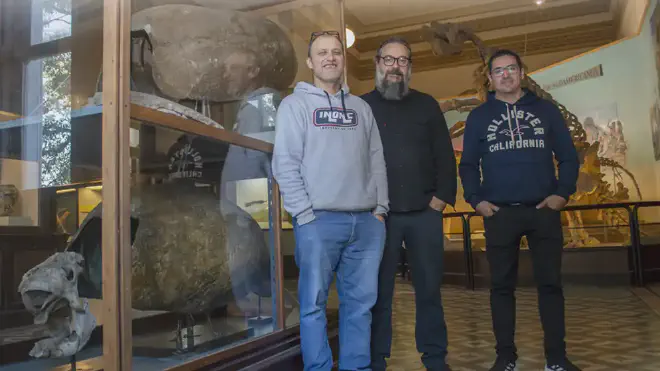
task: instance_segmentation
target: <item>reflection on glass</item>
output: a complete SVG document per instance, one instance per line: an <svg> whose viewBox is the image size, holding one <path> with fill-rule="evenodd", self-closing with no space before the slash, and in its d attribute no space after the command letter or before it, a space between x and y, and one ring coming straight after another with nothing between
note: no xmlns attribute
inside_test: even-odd
<svg viewBox="0 0 660 371"><path fill-rule="evenodd" d="M71 12L71 0L31 0L32 9L31 30L31 45L47 42L70 36L72 19Z"/></svg>
<svg viewBox="0 0 660 371"><path fill-rule="evenodd" d="M71 52L30 61L26 67L26 96L28 116L41 115L41 161L40 165L41 179L41 185L48 186L67 184L71 182L71 86L70 82L71 70Z"/></svg>
<svg viewBox="0 0 660 371"><path fill-rule="evenodd" d="M101 297L87 296L80 279L94 260L84 261L78 252L80 240L77 236L83 224L99 230L101 225L85 217L102 202L101 167L101 108L85 109L78 104L95 94L95 72L102 68L102 7L85 1L73 4L70 0L33 0L3 2L0 32L3 36L3 47L0 53L0 188L0 352L0 370L43 370L69 364L73 354L81 367L103 354L102 337L99 326L103 324Z"/></svg>
<svg viewBox="0 0 660 371"><path fill-rule="evenodd" d="M167 5L141 9L133 14L132 23L131 100L134 104L185 119L177 129L167 128L157 115L135 120L133 127L139 131L139 139L134 141L131 197L134 259L132 289L134 324L145 323L144 330L133 333L134 369L145 369L157 363L161 368L179 365L193 358L238 344L275 331L276 305L273 246L270 155L266 152L185 132L185 126L200 122L220 130L231 131L267 142L273 142L276 110L284 91L293 83L299 66L291 40L282 27L251 10L227 10L185 5ZM295 306L295 301L288 300L287 315ZM172 27L173 22L180 26L178 30ZM184 53L179 45L186 45Z"/></svg>
<svg viewBox="0 0 660 371"><path fill-rule="evenodd" d="M192 135L159 126L156 120L139 122L139 166L132 175L134 182L131 192L133 251L132 302L134 310L134 329L138 323L145 323L146 328L133 334L134 369L141 369L157 364L161 367L171 367L212 351L216 351L275 331L275 289L271 271L272 261L269 220L270 209L269 205L268 154L206 137ZM100 281L94 284L96 292L100 291ZM228 155L233 150L236 156Z"/></svg>
<svg viewBox="0 0 660 371"><path fill-rule="evenodd" d="M267 9L259 11L262 15L282 29L293 45L293 54L298 66L294 82L305 81L311 82L313 78L311 71L306 65L309 41L312 32L322 30L343 30L341 19L341 6L339 2L331 1L325 1L284 10L274 8L271 12ZM294 255L296 244L293 234L292 216L282 207L282 244L284 268L285 304L292 303L291 312L286 318L286 326L290 327L299 324L299 314L297 297L298 287L298 269L295 262ZM282 99L292 91L291 84L288 90L273 95L273 108L270 109L270 95L263 95L259 105L268 113L268 127L263 120L261 137L270 141L274 138L274 132L267 130L274 130L274 115L273 109L277 109ZM334 282L329 291L327 306L329 325L331 330L336 324L339 303L337 291ZM254 134L245 133L250 136Z"/></svg>

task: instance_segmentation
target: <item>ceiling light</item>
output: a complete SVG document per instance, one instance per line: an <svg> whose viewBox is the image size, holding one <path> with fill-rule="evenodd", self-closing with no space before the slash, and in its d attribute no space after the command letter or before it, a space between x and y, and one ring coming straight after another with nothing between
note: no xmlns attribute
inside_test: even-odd
<svg viewBox="0 0 660 371"><path fill-rule="evenodd" d="M346 47L349 48L354 44L355 40L355 35L353 31L348 28L346 28L346 43L347 43Z"/></svg>
<svg viewBox="0 0 660 371"><path fill-rule="evenodd" d="M544 4L545 0L537 0L535 1L536 5L540 6Z"/></svg>

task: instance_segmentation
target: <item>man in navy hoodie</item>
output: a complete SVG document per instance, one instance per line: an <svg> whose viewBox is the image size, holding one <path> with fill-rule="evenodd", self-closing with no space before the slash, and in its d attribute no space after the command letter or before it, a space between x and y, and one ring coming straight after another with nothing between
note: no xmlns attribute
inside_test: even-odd
<svg viewBox="0 0 660 371"><path fill-rule="evenodd" d="M524 234L528 239L539 296L539 308L545 340L546 371L571 371L580 370L567 359L565 343L564 299L561 278L561 267L563 240L560 212L576 189L579 166L578 156L561 112L552 102L541 98L521 86L524 73L520 57L512 51L500 50L492 55L488 62L490 82L495 91L489 93L487 102L472 111L467 119L464 137L463 152L458 170L464 187L464 197L484 219L487 256L491 274L491 312L496 343L497 359L491 371L516 371L517 351L514 343L515 323L515 288L517 281L519 243ZM553 153L558 165L558 180L555 174Z"/></svg>

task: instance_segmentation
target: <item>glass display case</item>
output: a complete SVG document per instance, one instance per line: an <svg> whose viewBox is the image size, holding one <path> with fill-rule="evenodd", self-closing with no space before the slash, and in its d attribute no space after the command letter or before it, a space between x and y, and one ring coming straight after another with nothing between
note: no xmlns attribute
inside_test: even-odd
<svg viewBox="0 0 660 371"><path fill-rule="evenodd" d="M105 343L98 314L105 309L96 302L77 295L77 281L82 262L77 255L66 251L70 241L79 231L86 212L102 202L107 194L103 189L105 159L101 159L101 148L108 135L101 130L101 109L94 115L89 115L85 97L93 95L103 60L110 56L105 54L104 23L105 10L102 2L71 0L1 0L0 5L0 161L0 308L0 368L4 370L34 370L69 364L74 352L78 361L83 362L103 356ZM90 132L99 138L89 142Z"/></svg>
<svg viewBox="0 0 660 371"><path fill-rule="evenodd" d="M325 29L343 29L342 1L258 1L228 9L225 2L187 2L175 6L166 1L126 0L0 0L0 202L0 366L3 370L70 369L75 366L91 370L191 370L214 364L297 332L297 271L293 262L294 245L289 215L283 210L279 190L271 175L270 164L277 106L297 82L313 78L305 65L310 32Z"/></svg>

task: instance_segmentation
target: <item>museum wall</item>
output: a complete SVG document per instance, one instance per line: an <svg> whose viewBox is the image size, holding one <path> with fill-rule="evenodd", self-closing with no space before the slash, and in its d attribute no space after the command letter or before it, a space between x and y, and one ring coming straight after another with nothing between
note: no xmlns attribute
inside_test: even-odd
<svg viewBox="0 0 660 371"><path fill-rule="evenodd" d="M576 114L587 132L590 143L598 139L600 143L599 154L603 157L615 160L631 172L639 185L641 195L637 194L633 180L628 176L623 176L623 183L630 191L630 200L656 200L660 198L657 175L660 148L656 148L651 122L655 114L654 106L657 102L658 82L649 20L658 1L653 0L645 17L640 35L600 49L556 66L531 74L539 84L549 86L548 91L571 111ZM594 68L602 68L602 73L595 74L591 79L581 74ZM608 170L606 179L614 179L612 172Z"/></svg>

